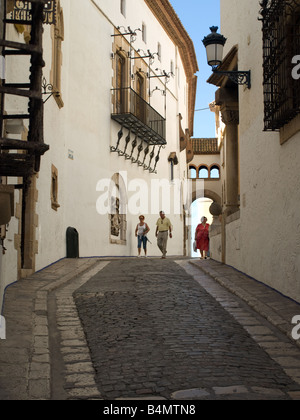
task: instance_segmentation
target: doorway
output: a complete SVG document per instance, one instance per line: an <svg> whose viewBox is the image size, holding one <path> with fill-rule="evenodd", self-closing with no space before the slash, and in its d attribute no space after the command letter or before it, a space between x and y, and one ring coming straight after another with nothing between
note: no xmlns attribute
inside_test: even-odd
<svg viewBox="0 0 300 420"><path fill-rule="evenodd" d="M211 225L213 221L213 217L210 213L209 209L211 205L213 202L211 199L207 198L203 197L205 198L200 198L194 201L191 206L191 257L194 258L199 257L199 251L198 253L194 252L193 248L193 244L195 236L195 232L197 227L200 222L201 224L201 219L204 215L208 220L207 224Z"/></svg>

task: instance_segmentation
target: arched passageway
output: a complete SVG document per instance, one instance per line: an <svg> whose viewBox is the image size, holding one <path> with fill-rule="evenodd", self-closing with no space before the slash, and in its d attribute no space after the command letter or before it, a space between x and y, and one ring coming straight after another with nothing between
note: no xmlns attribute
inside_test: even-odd
<svg viewBox="0 0 300 420"><path fill-rule="evenodd" d="M221 203L221 197L213 191L208 190L204 190L204 197L200 198L195 197L197 193L193 194L193 198L190 210L191 220L191 227L190 225L191 233L191 257L195 258L195 257L199 256L198 253L194 252L193 248L193 244L194 240L196 227L201 221L201 219L204 215L208 219L208 223L211 225L213 221L213 217L209 210L211 205L215 202L220 205Z"/></svg>

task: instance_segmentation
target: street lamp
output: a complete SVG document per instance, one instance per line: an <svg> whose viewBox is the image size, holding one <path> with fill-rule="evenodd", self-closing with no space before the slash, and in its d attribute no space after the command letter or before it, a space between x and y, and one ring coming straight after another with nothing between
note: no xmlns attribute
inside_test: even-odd
<svg viewBox="0 0 300 420"><path fill-rule="evenodd" d="M222 71L218 70L223 60L223 52L224 46L227 40L223 35L217 33L218 27L214 26L210 28L211 33L203 39L203 43L206 49L207 55L207 63L211 66L214 73L226 76L232 81L237 84L242 85L246 85L250 90L251 86L251 71Z"/></svg>

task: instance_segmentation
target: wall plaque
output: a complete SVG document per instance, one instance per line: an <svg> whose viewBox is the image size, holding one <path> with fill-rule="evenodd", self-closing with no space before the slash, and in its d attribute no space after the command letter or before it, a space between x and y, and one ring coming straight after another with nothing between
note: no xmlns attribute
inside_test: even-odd
<svg viewBox="0 0 300 420"><path fill-rule="evenodd" d="M28 23L31 23L32 17L31 11L32 7L32 3L29 1L20 1L14 0L14 7L10 15L10 19L18 21L28 21ZM44 24L56 24L56 0L49 0L45 2L44 11Z"/></svg>

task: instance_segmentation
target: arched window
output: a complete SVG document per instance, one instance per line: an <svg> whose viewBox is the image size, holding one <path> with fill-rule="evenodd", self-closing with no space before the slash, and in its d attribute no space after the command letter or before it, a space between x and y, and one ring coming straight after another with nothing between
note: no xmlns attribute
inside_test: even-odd
<svg viewBox="0 0 300 420"><path fill-rule="evenodd" d="M209 177L209 172L207 167L203 165L204 166L200 166L199 173L199 178L202 179L208 179Z"/></svg>
<svg viewBox="0 0 300 420"><path fill-rule="evenodd" d="M195 166L190 166L189 169L189 178L192 179L197 179L197 170Z"/></svg>
<svg viewBox="0 0 300 420"><path fill-rule="evenodd" d="M217 165L213 165L210 169L210 178L213 179L219 179L220 177L220 169Z"/></svg>

